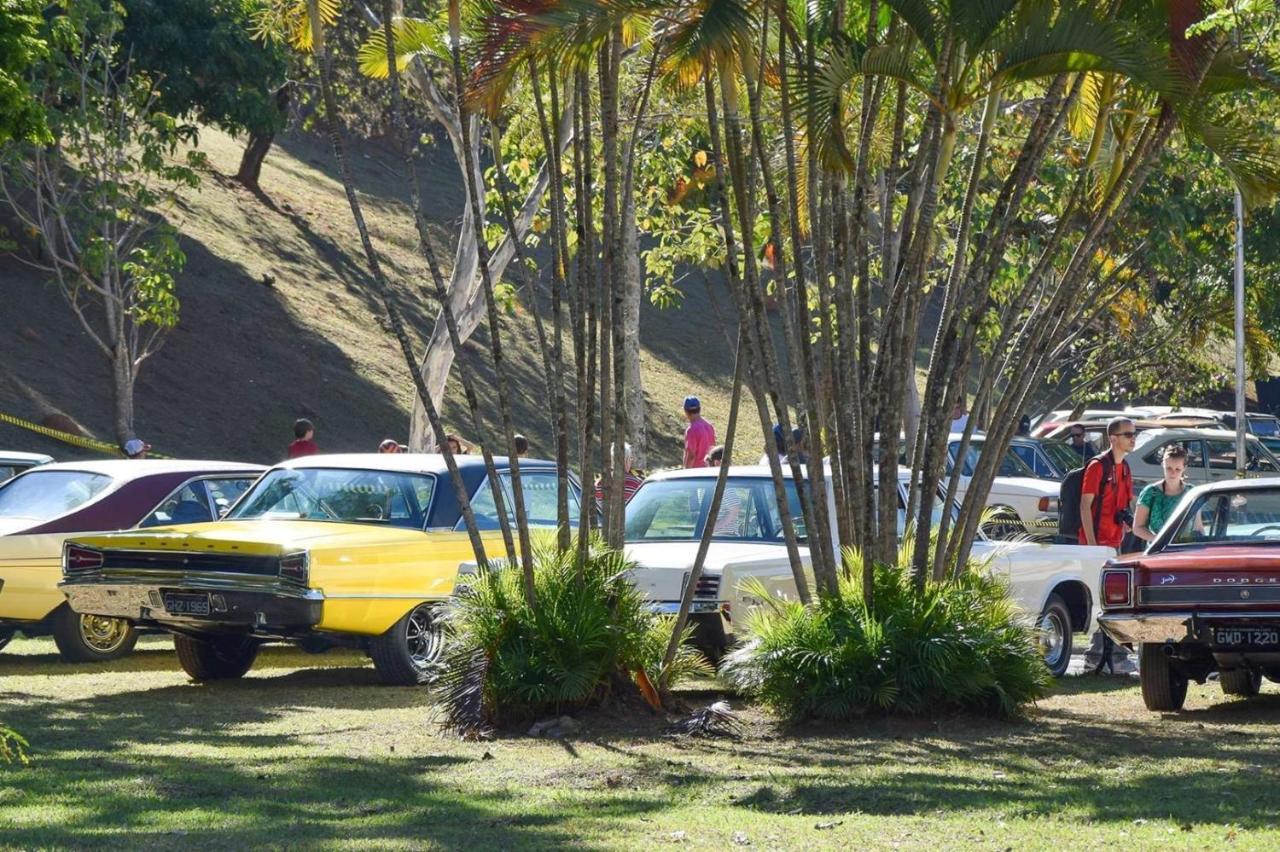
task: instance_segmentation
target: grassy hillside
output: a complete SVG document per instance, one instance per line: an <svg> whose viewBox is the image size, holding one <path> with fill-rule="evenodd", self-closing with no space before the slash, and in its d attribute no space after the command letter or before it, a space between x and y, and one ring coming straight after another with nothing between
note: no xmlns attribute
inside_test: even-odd
<svg viewBox="0 0 1280 852"><path fill-rule="evenodd" d="M213 169L198 192L189 193L169 216L180 231L188 262L179 282L182 320L162 350L144 366L137 388L137 430L161 452L177 456L275 461L283 454L294 418L307 415L317 423L317 439L324 451L372 451L384 436L405 439L413 390L409 373L369 289L358 239L327 148L319 138L297 134L283 139L266 161L261 182L274 204L267 205L224 176L235 172L241 145L218 131L204 130L200 143ZM40 276L9 257L0 260L0 411L37 421L52 412L63 412L95 437L112 440L108 369L59 296ZM733 369L731 355L704 287L694 284L681 310L646 310L642 318L643 365L655 462L678 464L684 431L679 403L688 392L701 395L708 418L723 432ZM434 301L423 296L428 274L415 249L415 234L396 155L367 146L354 150L354 167L374 240L401 295L421 350L436 313ZM517 315L508 324L518 429L530 436L537 454L553 452L540 362L531 318ZM429 155L427 197L442 260L450 258L464 198L450 152L439 148ZM456 376L445 401L446 420L466 437L493 440L499 418L495 400L486 399L486 435L473 436ZM0 423L0 448L49 452L59 458L83 457L85 452ZM468 361L494 387L483 332L469 344ZM755 458L762 444L753 418L744 424L738 459Z"/></svg>

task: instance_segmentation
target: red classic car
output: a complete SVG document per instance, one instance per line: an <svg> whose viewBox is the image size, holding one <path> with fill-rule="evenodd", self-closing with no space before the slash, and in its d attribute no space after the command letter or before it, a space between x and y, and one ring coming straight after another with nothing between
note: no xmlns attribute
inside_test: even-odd
<svg viewBox="0 0 1280 852"><path fill-rule="evenodd" d="M1144 703L1152 711L1173 711L1182 708L1190 679L1202 684L1216 670L1225 695L1256 696L1263 677L1280 682L1280 478L1212 483L1189 490L1174 514L1147 551L1108 562L1101 571L1101 626L1114 640L1138 650Z"/></svg>

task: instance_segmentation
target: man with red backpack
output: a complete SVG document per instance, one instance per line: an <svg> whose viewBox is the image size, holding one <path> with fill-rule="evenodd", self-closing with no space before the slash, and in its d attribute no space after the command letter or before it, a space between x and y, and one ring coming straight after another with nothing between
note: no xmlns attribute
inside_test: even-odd
<svg viewBox="0 0 1280 852"><path fill-rule="evenodd" d="M1080 480L1078 516L1079 520L1078 543L1086 545L1101 545L1121 550L1127 533L1131 532L1132 522L1133 485L1131 470L1125 458L1134 447L1137 432L1131 419L1115 418L1108 423L1107 432L1109 447L1102 453L1087 462ZM1085 655L1085 669L1100 673L1104 665L1114 674L1131 674L1136 668L1127 651L1097 630Z"/></svg>

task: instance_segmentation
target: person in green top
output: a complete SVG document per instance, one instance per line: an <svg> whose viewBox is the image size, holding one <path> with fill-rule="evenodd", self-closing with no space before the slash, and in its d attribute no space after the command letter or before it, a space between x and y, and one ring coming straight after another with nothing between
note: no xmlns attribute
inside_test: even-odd
<svg viewBox="0 0 1280 852"><path fill-rule="evenodd" d="M1133 531L1134 535L1147 542L1153 541L1161 529L1173 514L1186 490L1184 478L1189 453L1184 446L1172 445L1164 449L1162 456L1163 479L1145 487L1140 494L1134 518Z"/></svg>

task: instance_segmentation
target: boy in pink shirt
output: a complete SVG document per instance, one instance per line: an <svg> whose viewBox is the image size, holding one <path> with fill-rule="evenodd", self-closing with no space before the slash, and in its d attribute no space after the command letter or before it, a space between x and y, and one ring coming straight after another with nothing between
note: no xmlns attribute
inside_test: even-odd
<svg viewBox="0 0 1280 852"><path fill-rule="evenodd" d="M706 466L705 457L716 443L716 434L713 426L700 415L700 400L695 396L689 396L684 401L684 412L689 424L685 432L684 468L700 468Z"/></svg>

